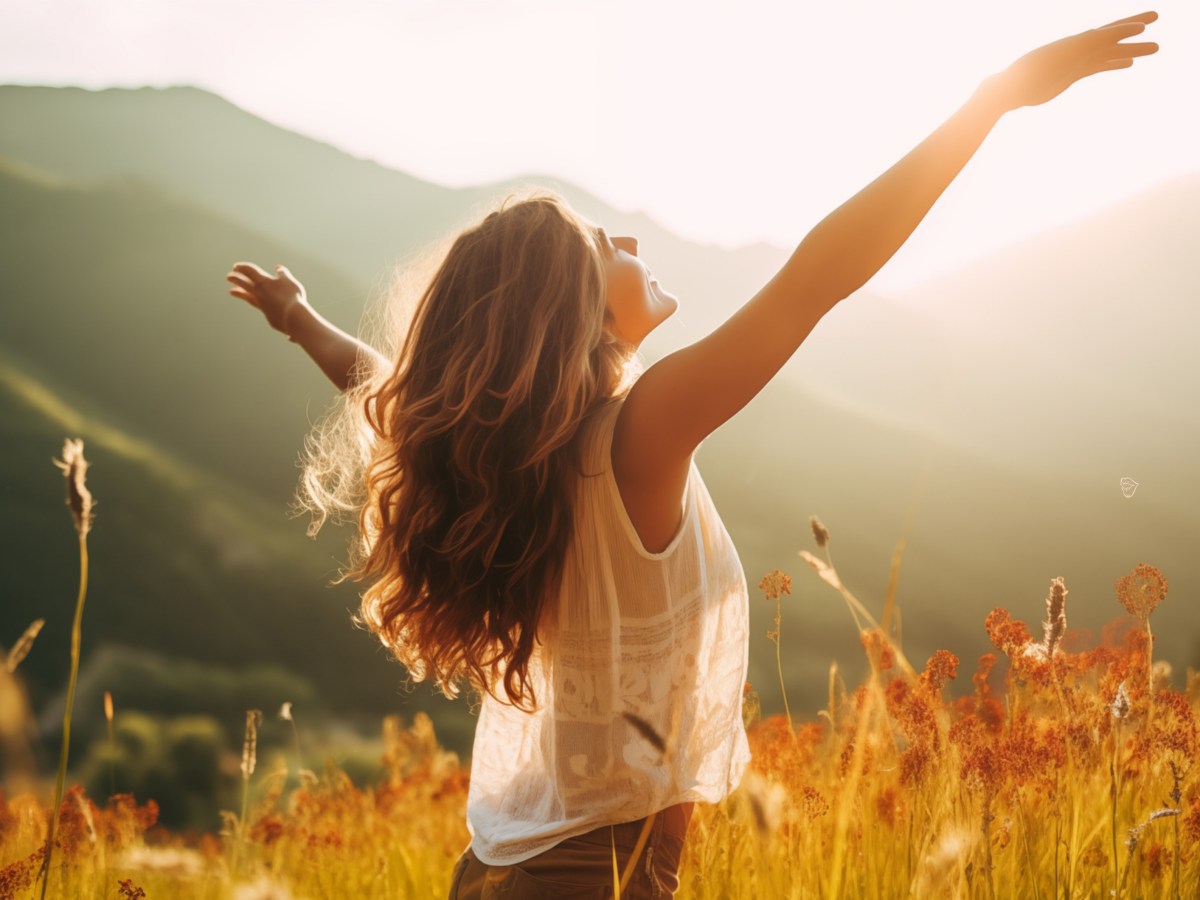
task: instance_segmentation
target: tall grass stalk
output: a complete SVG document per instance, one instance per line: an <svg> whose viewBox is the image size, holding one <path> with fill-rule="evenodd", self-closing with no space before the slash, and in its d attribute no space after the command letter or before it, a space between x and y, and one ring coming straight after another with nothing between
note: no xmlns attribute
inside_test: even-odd
<svg viewBox="0 0 1200 900"><path fill-rule="evenodd" d="M878 694L873 690L868 695L856 727L849 771L841 788L836 814L833 847L830 855L828 896L836 900L842 896L843 860L846 854L847 833L849 829L851 808L858 802L857 789L862 772L866 737L870 729L870 723L874 717Z"/></svg>
<svg viewBox="0 0 1200 900"><path fill-rule="evenodd" d="M1172 867L1172 897L1176 900L1181 900L1180 889L1180 857L1181 849L1179 825L1180 815L1173 816L1174 839ZM1172 759L1169 763L1173 784L1171 795L1171 799L1176 807L1182 809L1182 794L1181 787L1182 773L1180 768Z"/></svg>
<svg viewBox="0 0 1200 900"><path fill-rule="evenodd" d="M110 796L115 794L115 770L116 754L114 732L114 710L112 698L110 691L104 691L104 709L106 721L109 753Z"/></svg>
<svg viewBox="0 0 1200 900"><path fill-rule="evenodd" d="M70 509L77 533L80 558L80 579L71 636L70 669L63 721L63 729L54 802L48 830L45 858L41 874L42 879L41 896L42 900L46 897L53 853L55 833L64 791L69 752L71 718L77 681L81 642L82 618L87 591L88 573L87 535L91 528L93 499L86 485L86 471L88 463L83 453L82 440L67 440L64 444L63 459L53 461L63 472L67 483L67 504Z"/></svg>
<svg viewBox="0 0 1200 900"><path fill-rule="evenodd" d="M296 758L297 770L297 775L303 767L301 748L300 740L297 727L292 710L292 702L289 701L282 703L278 714L279 718L289 723L293 735Z"/></svg>
<svg viewBox="0 0 1200 900"><path fill-rule="evenodd" d="M619 869L615 843L615 830L610 825L610 837L612 852L612 868L613 882L614 900L620 900L621 894Z"/></svg>
<svg viewBox="0 0 1200 900"><path fill-rule="evenodd" d="M844 586L836 570L824 560L820 559L808 551L801 550L798 555L813 568L819 577L838 592L843 598L854 621L856 628L860 634L869 629L877 630L884 634L880 624L864 605ZM885 634L897 664L907 677L914 678L917 673L904 654L898 642Z"/></svg>
<svg viewBox="0 0 1200 900"><path fill-rule="evenodd" d="M257 759L257 736L262 717L262 710L250 709L246 714L243 750L241 769L243 784L241 810L237 825L237 830L231 862L231 877L237 878L240 853L246 840L249 788L250 779L256 769Z"/></svg>

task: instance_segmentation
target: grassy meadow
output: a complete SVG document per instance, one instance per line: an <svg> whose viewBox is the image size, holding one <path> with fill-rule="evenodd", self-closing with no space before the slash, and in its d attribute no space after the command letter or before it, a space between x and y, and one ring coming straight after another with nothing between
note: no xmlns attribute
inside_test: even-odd
<svg viewBox="0 0 1200 900"><path fill-rule="evenodd" d="M792 722L790 713L762 718L757 692L747 683L743 707L754 762L737 790L719 805L698 805L681 864L681 898L841 897L1193 898L1200 889L1200 783L1196 770L1200 678L1190 669L1180 693L1167 661L1153 659L1152 613L1167 598L1168 580L1153 565L1140 564L1114 586L1116 599L1129 616L1095 647L1075 647L1067 630L1068 588L1060 577L1049 584L1043 620L1032 626L997 607L982 623L994 648L960 672L961 661L949 649L938 650L918 668L903 655L894 590L883 599L878 617L846 588L833 565L828 531L814 518L811 526L820 555L799 551L804 577L817 579L847 603L868 664L869 676L852 689L842 683L836 663L829 670L827 707L813 721ZM79 642L76 632L55 803L48 782L38 778L24 743L30 714L20 680L20 662L37 649L35 626L10 647L0 665L0 737L4 739L6 790L0 794L0 898L393 898L446 896L452 867L469 839L464 822L469 770L439 744L431 718L418 712L410 724L394 716L383 720L383 778L359 785L333 763L318 773L301 767L300 737L289 703L277 718L289 722L293 746L258 747L261 710L247 710L236 808L222 812L223 828L213 833L190 833L159 825L159 807L153 796L91 796L64 776ZM78 623L86 595L87 539L92 515L81 448L69 443L62 464L81 553ZM775 626L755 643L756 656L774 644L776 661L798 614L790 607L791 577L778 570L767 573L753 602L775 606ZM948 683L970 679L971 689L951 698ZM1043 617L1040 599L1015 613ZM893 560L894 587L902 553Z"/></svg>

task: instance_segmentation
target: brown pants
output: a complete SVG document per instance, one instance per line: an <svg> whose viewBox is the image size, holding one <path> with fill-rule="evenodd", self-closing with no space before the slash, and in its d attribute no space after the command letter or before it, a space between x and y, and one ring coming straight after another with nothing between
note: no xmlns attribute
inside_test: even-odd
<svg viewBox="0 0 1200 900"><path fill-rule="evenodd" d="M613 895L612 853L615 844L618 867L622 876L634 850L645 820L641 820L601 828L565 840L546 851L520 863L508 866L489 866L478 859L468 846L453 871L449 900L560 900L610 900ZM670 900L678 886L678 868L693 804L685 803L670 807L654 815L648 837L634 866L633 873L621 895L623 900Z"/></svg>

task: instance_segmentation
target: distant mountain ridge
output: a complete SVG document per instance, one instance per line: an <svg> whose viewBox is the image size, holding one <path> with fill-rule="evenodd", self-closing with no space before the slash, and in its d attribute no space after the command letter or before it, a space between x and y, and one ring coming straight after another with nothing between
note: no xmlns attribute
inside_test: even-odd
<svg viewBox="0 0 1200 900"><path fill-rule="evenodd" d="M72 183L95 184L132 179L219 214L319 260L361 285L373 285L408 253L464 224L474 210L514 189L538 184L559 189L578 210L611 228L638 235L657 272L685 297L727 297L730 304L743 301L773 274L784 257L781 249L759 245L728 252L681 241L642 214L619 212L591 194L559 180L535 176L471 188L445 188L352 156L331 146L269 124L216 95L193 87L90 90L9 85L0 87L0 154L53 173ZM328 297L335 313L358 316L363 297Z"/></svg>

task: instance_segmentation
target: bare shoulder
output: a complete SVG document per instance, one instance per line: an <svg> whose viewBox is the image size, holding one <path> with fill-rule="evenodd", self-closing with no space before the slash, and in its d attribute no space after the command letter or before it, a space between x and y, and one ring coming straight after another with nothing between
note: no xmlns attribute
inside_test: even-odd
<svg viewBox="0 0 1200 900"><path fill-rule="evenodd" d="M691 463L691 453L681 456L673 451L673 442L661 440L662 430L644 388L640 379L621 406L614 427L611 451L611 461L614 477L626 512L645 549L650 552L659 552L669 544L681 525L684 492Z"/></svg>

